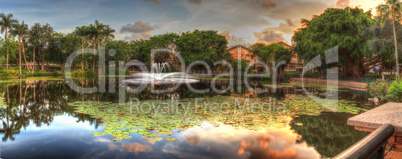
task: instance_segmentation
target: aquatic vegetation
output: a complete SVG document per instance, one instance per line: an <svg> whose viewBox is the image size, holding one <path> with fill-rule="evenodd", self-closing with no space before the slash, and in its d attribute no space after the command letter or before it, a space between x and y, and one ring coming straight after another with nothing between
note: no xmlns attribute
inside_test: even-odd
<svg viewBox="0 0 402 159"><path fill-rule="evenodd" d="M243 128L257 131L268 127L279 128L284 127L290 120L289 116L306 115L318 115L322 112L332 110L322 107L306 96L298 95L289 95L283 100L279 100L264 98L239 99L231 97L225 97L219 96L200 99L189 99L185 101L165 101L157 100L143 101L135 104L122 104L106 102L80 101L67 104L74 107L76 112L89 115L93 118L99 119L104 123L100 124L106 128L101 132L96 132L92 134L95 136L102 136L107 134L116 137L111 141L117 141L131 138L130 134L135 133L148 138L152 141L160 141L165 136L170 136L174 134L172 131L177 129L182 131L192 127L201 125L202 122L207 122L217 127L222 124L234 126L236 128ZM356 108L353 102L339 100L338 111L352 113L358 113L365 109ZM175 141L175 138L165 137L165 141Z"/></svg>
<svg viewBox="0 0 402 159"><path fill-rule="evenodd" d="M368 111L365 109L356 107L356 103L352 101L340 100L335 100L316 98L321 101L317 102L310 98L310 97L303 95L287 95L285 99L283 101L290 109L290 111L293 111L294 115L309 115L314 116L318 115L322 112L343 112L353 114L357 114L363 111ZM330 108L326 107L324 107L318 103L325 103L327 105L325 106L330 106Z"/></svg>

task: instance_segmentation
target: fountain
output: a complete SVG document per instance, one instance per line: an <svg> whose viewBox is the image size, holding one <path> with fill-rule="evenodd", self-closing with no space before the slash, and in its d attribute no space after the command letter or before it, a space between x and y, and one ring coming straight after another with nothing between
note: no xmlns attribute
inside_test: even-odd
<svg viewBox="0 0 402 159"><path fill-rule="evenodd" d="M151 68L151 73L135 73L131 75L136 78L133 79L123 80L123 83L136 85L145 84L152 84L156 85L161 84L173 84L192 83L196 83L200 81L196 79L192 76L183 72L164 73L164 71L168 71L170 70L170 66L168 62L163 62L165 63L152 63Z"/></svg>

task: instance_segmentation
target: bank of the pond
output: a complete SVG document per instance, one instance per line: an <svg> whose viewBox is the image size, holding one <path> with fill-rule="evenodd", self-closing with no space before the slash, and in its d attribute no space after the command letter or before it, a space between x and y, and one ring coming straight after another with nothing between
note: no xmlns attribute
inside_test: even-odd
<svg viewBox="0 0 402 159"><path fill-rule="evenodd" d="M340 86L343 87L348 88L367 89L368 84L364 82L359 82L340 80L332 80L316 78L291 78L290 81L292 83L302 84L309 85L323 85L336 86L337 83L339 87Z"/></svg>

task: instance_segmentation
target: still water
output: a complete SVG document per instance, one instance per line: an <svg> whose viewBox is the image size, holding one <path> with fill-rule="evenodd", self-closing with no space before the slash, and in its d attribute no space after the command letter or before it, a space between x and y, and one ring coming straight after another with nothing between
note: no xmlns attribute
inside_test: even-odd
<svg viewBox="0 0 402 159"><path fill-rule="evenodd" d="M112 103L118 103L119 96L117 93L92 93L86 94L74 92L64 80L48 81L44 80L0 83L0 99L4 105L0 111L0 117L2 124L0 132L2 139L0 150L0 157L6 159L39 158L184 158L310 158L333 157L367 135L369 133L357 131L352 127L346 124L347 119L385 102L373 99L367 92L344 89L338 90L344 111L338 112L330 111L315 107L300 90L299 86L285 84L272 93L256 94L243 87L237 93L226 92L221 94L210 92L202 94L193 93L185 86L166 94L157 94L148 89L136 94L126 93L127 99L136 98L143 102L169 100L173 98L182 101L192 101L196 98L202 98L206 103L212 101L231 101L237 99L249 99L253 101L262 101L274 98L286 104L289 112L281 115L273 114L244 113L232 112L225 114L208 114L196 113L189 115L170 113L162 115L138 114L127 113L133 110ZM99 84L94 80L76 80L81 86L89 87ZM203 81L192 86L200 89L211 87L210 81ZM311 87L307 89L318 94L326 92L322 88ZM271 88L258 82L252 83L255 88ZM218 83L219 89L226 89L228 82L223 81Z"/></svg>

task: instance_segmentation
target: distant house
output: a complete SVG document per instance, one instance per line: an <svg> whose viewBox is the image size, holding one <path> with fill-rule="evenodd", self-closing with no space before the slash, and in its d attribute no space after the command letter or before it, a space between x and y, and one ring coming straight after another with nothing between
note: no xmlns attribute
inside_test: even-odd
<svg viewBox="0 0 402 159"><path fill-rule="evenodd" d="M235 45L237 46L230 47L228 50L231 55L234 59L243 59L249 63L251 63L259 59L255 56L254 55L249 48L242 45ZM304 61L299 61L299 58L297 54L296 54L291 57L291 61L287 65L285 68L285 71L295 71L302 72L303 70L304 65L303 64ZM278 43L282 44L286 47L289 48L293 47L292 46L284 42L275 42ZM261 65L257 65L257 69L259 72L261 71L263 67Z"/></svg>
<svg viewBox="0 0 402 159"><path fill-rule="evenodd" d="M230 54L230 56L234 58L235 59L243 59L249 63L253 62L259 59L255 56L254 55L250 49L242 45L235 45L237 46L230 47L228 50Z"/></svg>
<svg viewBox="0 0 402 159"><path fill-rule="evenodd" d="M256 61L258 61L258 57L254 55L250 49L249 48L242 45L235 45L237 46L233 46L228 49L229 52L231 57L237 60L238 59L244 59L247 63L251 64ZM262 65L258 64L257 63L256 67L252 67L253 71L258 72L262 72L263 70L263 69Z"/></svg>

